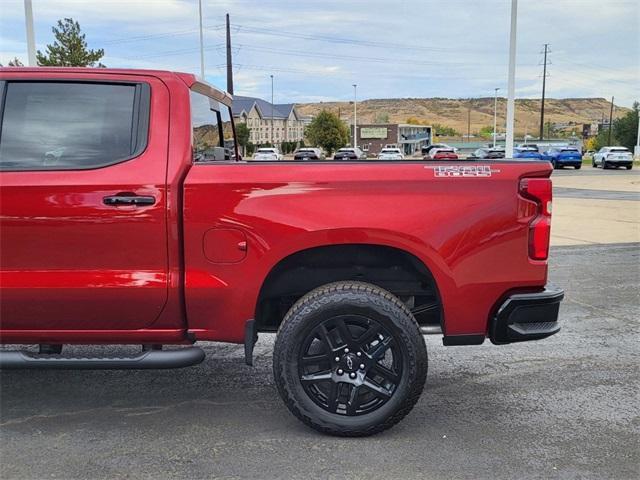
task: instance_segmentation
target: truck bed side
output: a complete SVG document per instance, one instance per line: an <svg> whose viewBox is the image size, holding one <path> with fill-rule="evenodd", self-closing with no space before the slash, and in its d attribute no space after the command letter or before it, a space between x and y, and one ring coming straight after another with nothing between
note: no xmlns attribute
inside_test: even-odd
<svg viewBox="0 0 640 480"><path fill-rule="evenodd" d="M431 272L439 289L444 315L443 329L446 335L481 335L487 332L488 319L497 301L516 286L520 288L540 289L546 284L547 262L528 259L528 217L524 216L523 199L517 191L522 177L548 177L551 172L548 162L476 162L425 163L417 162L321 164L270 163L196 164L190 169L184 184L184 239L186 302L189 329L199 339L243 342L245 321L254 317L260 289L269 272L286 257L300 251L326 245L361 244L382 245L402 250L416 256Z"/></svg>

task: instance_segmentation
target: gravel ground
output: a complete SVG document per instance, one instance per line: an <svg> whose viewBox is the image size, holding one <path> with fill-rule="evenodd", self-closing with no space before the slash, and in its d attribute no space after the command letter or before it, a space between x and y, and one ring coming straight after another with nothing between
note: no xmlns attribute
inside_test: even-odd
<svg viewBox="0 0 640 480"><path fill-rule="evenodd" d="M41 371L1 372L0 377L0 478L22 478L252 478L513 479L539 478L578 479L634 479L640 476L639 364L640 244L598 246L558 247L552 250L551 281L567 289L561 310L562 332L544 341L505 346L442 347L439 337L427 337L430 365L426 389L414 411L400 424L379 436L362 439L338 439L314 433L289 414L277 395L271 371L272 336L263 336L258 343L256 368L244 366L241 346L206 344L207 358L201 366L171 371Z"/></svg>

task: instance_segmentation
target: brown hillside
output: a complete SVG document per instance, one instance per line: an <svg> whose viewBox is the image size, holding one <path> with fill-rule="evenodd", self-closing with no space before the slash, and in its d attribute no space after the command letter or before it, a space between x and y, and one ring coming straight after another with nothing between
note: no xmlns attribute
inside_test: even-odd
<svg viewBox="0 0 640 480"><path fill-rule="evenodd" d="M358 103L358 123L376 123L376 120L387 115L390 123L405 123L410 116L426 124L439 124L453 128L463 134L467 132L467 122L468 108L471 107L471 133L476 134L483 127L493 124L494 98L470 99L422 98L407 98L403 99L378 99L366 100ZM608 118L611 103L602 98L568 98L566 99L547 99L545 103L545 122L580 125L586 123L600 122L603 117ZM529 134L536 135L539 128L540 112L540 100L518 99L516 103L516 132L523 135L525 128ZM325 109L340 115L343 120L351 122L353 114L353 104L348 102L323 102L297 105L298 112L304 115L315 115ZM498 131L504 131L506 109L506 98L498 98ZM616 106L614 112L614 118L624 115L630 109ZM579 132L582 127L574 129Z"/></svg>

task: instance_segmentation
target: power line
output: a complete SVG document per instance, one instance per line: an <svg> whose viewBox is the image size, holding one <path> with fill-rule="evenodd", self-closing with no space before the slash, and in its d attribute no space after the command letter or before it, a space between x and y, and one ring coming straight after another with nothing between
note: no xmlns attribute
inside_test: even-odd
<svg viewBox="0 0 640 480"><path fill-rule="evenodd" d="M120 57L127 60L142 60L150 58L157 58L166 56L181 55L187 53L193 53L198 51L201 49L198 47L191 47L189 48L167 51L159 53L148 55L132 57ZM205 47L204 46L204 50L212 50L221 49L225 45L221 43Z"/></svg>
<svg viewBox="0 0 640 480"><path fill-rule="evenodd" d="M373 63L396 64L407 65L430 66L457 67L469 67L479 65L489 65L485 62L476 63L464 62L445 62L423 61L417 61L409 59L403 59L387 57L378 57L351 55L343 55L331 53L312 52L250 45L248 44L235 44L239 47L237 51L246 50L273 53L284 55L295 56L306 58L319 58L340 59L365 63Z"/></svg>
<svg viewBox="0 0 640 480"><path fill-rule="evenodd" d="M407 44L364 40L346 37L340 37L333 35L321 35L295 32L272 29L235 24L233 24L237 32L244 31L248 33L252 33L287 38L292 38L306 40L323 41L323 42L385 48L386 49L396 49L422 51L429 52L458 53L461 48L447 47L429 47ZM469 51L474 53L485 52L495 52L495 49L474 49L464 48L465 51Z"/></svg>
<svg viewBox="0 0 640 480"><path fill-rule="evenodd" d="M111 45L158 39L159 38L168 38L192 34L198 32L200 29L187 29L183 30L178 30L156 34L142 35L130 37L116 39L104 42L101 44L107 45ZM216 25L214 26L203 26L203 29L213 31L217 31L223 29L225 25Z"/></svg>
<svg viewBox="0 0 640 480"><path fill-rule="evenodd" d="M627 85L632 82L637 83L637 79L622 80L618 78L612 78L601 70L604 69L610 70L612 67L606 67L602 65L594 64L589 65L565 59L561 59L559 64L566 63L581 67L588 70L589 77L586 75L582 75L572 70L571 74L581 76L584 78L598 77L604 81L608 82L618 83L626 86Z"/></svg>
<svg viewBox="0 0 640 480"><path fill-rule="evenodd" d="M347 44L367 46L372 46L388 48L402 48L407 50L440 51L444 52L453 50L451 49L435 47L425 47L402 44L361 40L350 38L321 35L306 34L294 32L247 26L235 24L236 31L245 31L251 33L255 33L274 36L310 40L323 41L333 43Z"/></svg>

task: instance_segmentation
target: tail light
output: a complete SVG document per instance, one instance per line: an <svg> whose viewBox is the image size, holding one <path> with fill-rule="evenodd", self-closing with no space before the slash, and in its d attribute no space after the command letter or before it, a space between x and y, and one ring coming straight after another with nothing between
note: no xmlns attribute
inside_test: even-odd
<svg viewBox="0 0 640 480"><path fill-rule="evenodd" d="M552 181L548 178L525 178L520 181L520 192L522 196L535 202L537 206L536 214L529 224L529 257L534 260L546 260L548 256L550 240L551 216L552 208Z"/></svg>

